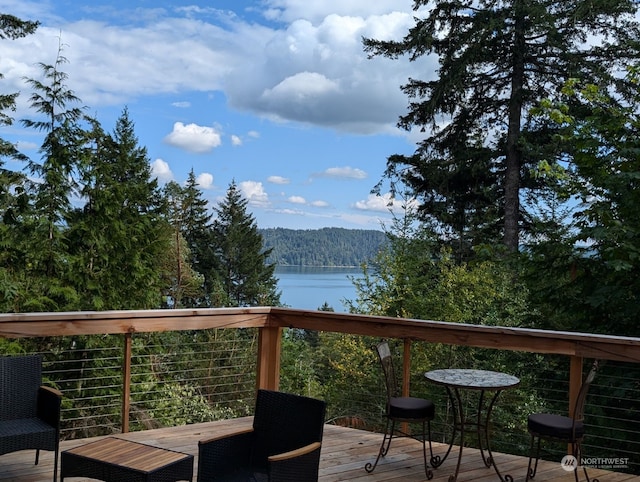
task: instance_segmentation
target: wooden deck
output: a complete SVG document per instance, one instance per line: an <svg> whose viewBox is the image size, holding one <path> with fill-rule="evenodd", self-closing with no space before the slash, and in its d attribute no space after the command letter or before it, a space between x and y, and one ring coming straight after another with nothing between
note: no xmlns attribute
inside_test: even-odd
<svg viewBox="0 0 640 482"><path fill-rule="evenodd" d="M320 482L344 481L365 482L409 482L426 480L423 470L421 444L408 438L394 440L390 452L380 463L373 474L367 474L363 468L366 462L374 461L382 436L378 434L326 424L320 467ZM252 417L116 435L123 438L195 455L194 480L197 470L197 440L232 432L239 428L250 426ZM40 482L52 480L53 461L52 452L41 452L39 466L34 465L34 451L22 451L0 456L0 480L20 482ZM477 450L465 449L458 481L476 481L485 482L499 480L493 468L486 469ZM493 454L502 473L511 475L514 481L524 481L527 462L526 458L502 454ZM574 474L563 470L558 462L541 462L534 482L574 482ZM619 473L590 469L589 474L592 478L596 477L602 482L640 482L640 477ZM457 456L456 452L451 454L442 466L434 471L433 482L447 482L455 467ZM62 451L96 439L80 439L61 443ZM439 454L445 454L446 446L437 444L434 449ZM80 482L90 479L68 478L69 482Z"/></svg>

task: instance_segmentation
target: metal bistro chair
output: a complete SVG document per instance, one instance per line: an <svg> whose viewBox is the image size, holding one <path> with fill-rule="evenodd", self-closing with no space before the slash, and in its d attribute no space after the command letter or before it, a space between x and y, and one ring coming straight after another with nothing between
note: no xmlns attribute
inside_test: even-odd
<svg viewBox="0 0 640 482"><path fill-rule="evenodd" d="M433 402L425 399L407 396L402 396L398 383L388 342L384 341L372 347L376 352L380 360L385 381L387 395L386 412L386 423L384 435L375 463L367 463L364 468L368 473L372 473L376 467L380 459L388 453L392 439L396 433L396 423L412 423L421 424L422 430L420 439L412 435L406 434L400 436L410 436L422 441L425 472L428 480L434 476L427 460L426 449L426 441L428 440L431 460L434 460L431 439L430 421L434 419L435 407Z"/></svg>
<svg viewBox="0 0 640 482"><path fill-rule="evenodd" d="M40 450L54 451L54 462L53 481L57 481L57 475L60 422L61 393L53 388L41 386L42 381L41 377L42 363L41 357L36 355L0 357L0 455L27 449L36 449L35 464L38 464Z"/></svg>
<svg viewBox="0 0 640 482"><path fill-rule="evenodd" d="M576 482L579 480L578 471L581 464L581 445L585 434L584 417L584 411L587 394L598 369L598 360L596 360L582 384L574 407L573 416L571 417L547 413L537 413L528 416L528 430L531 435L531 446L526 481L535 477L540 453L540 447L542 439L570 444L572 449L571 454L577 463L574 472ZM585 466L583 466L586 479L590 480ZM535 457L535 463L532 469L532 462ZM537 438L537 446L535 443Z"/></svg>

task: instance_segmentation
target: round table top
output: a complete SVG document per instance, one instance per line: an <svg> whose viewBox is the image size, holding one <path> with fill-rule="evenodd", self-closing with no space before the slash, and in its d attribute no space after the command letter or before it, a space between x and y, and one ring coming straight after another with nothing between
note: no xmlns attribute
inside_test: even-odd
<svg viewBox="0 0 640 482"><path fill-rule="evenodd" d="M453 387L462 388L484 390L499 390L517 386L520 382L519 378L505 373L485 370L467 369L437 369L425 373L425 377L430 381L435 383Z"/></svg>

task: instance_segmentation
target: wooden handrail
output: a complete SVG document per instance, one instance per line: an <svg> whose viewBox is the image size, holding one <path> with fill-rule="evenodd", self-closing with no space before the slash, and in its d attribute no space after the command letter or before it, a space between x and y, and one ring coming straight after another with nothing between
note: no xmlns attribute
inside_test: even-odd
<svg viewBox="0 0 640 482"><path fill-rule="evenodd" d="M256 383L258 388L278 390L279 382L281 338L282 328L293 328L403 339L405 348L403 363L404 380L403 393L409 393L409 378L411 340L505 350L564 355L570 357L570 407L572 407L582 378L582 364L584 358L640 363L640 338L509 327L472 325L446 322L269 307L231 308L82 312L0 314L0 337L10 338L104 334L121 334L125 336L124 371L130 370L130 350L131 336L136 333L210 329L215 328L260 328ZM129 377L125 376L123 391L123 430L128 430Z"/></svg>
<svg viewBox="0 0 640 482"><path fill-rule="evenodd" d="M521 328L477 325L317 311L300 310L288 308L257 307L253 308L229 308L84 312L0 314L0 337L10 338L154 332L196 330L215 328L295 328L402 339L422 340L426 342L561 355L640 363L640 338Z"/></svg>

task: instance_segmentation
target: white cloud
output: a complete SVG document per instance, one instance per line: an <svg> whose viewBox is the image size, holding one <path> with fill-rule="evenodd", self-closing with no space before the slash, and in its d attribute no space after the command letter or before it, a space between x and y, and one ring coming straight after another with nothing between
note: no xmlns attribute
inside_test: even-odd
<svg viewBox="0 0 640 482"><path fill-rule="evenodd" d="M318 207L322 208L329 207L329 203L325 201L319 200L315 201L312 201L310 204L311 206Z"/></svg>
<svg viewBox="0 0 640 482"><path fill-rule="evenodd" d="M383 212L387 213L392 212L401 212L406 209L413 210L417 208L417 201L414 199L405 200L401 199L394 199L390 193L386 193L381 195L370 194L366 200L361 200L355 203L353 207L359 210L368 211Z"/></svg>
<svg viewBox="0 0 640 482"><path fill-rule="evenodd" d="M275 105L285 103L294 104L299 110L308 110L315 109L322 102L324 98L340 91L338 84L334 81L329 79L322 74L315 72L300 72L286 78L271 89L267 89L263 92L262 97L266 104Z"/></svg>
<svg viewBox="0 0 640 482"><path fill-rule="evenodd" d="M368 0L268 0L264 3L269 7L265 14L268 18L283 21L292 21L300 18L304 18L314 22L320 21L328 15L334 13L343 16L360 16L379 15L394 9L408 12L412 12L413 0L378 0L374 2Z"/></svg>
<svg viewBox="0 0 640 482"><path fill-rule="evenodd" d="M261 182L253 181L244 181L239 183L238 187L243 195L251 205L259 207L266 207L270 204L269 202L268 195L265 191L263 186Z"/></svg>
<svg viewBox="0 0 640 482"><path fill-rule="evenodd" d="M288 199L289 202L296 204L306 204L306 201L304 197L300 196L290 196Z"/></svg>
<svg viewBox="0 0 640 482"><path fill-rule="evenodd" d="M213 185L214 178L212 174L208 173L202 173L196 177L196 182L201 188L206 189L210 189Z"/></svg>
<svg viewBox="0 0 640 482"><path fill-rule="evenodd" d="M260 25L260 18L252 17L250 21L230 11L203 8L186 10L151 8L91 11L89 20L65 20L54 16L45 4L24 0L21 12L36 8L26 18L38 18L44 22L34 35L3 44L0 72L6 75L3 84L10 92L22 90L25 78L39 78L38 61L47 62L55 58L59 36L65 44L64 56L70 61L65 66L70 88L93 110L105 105L119 106L152 94L179 95L194 92L222 92L231 106L273 119L299 122L359 133L399 132L395 126L398 117L406 111L406 98L399 88L410 76L428 80L426 73L437 71L435 59L419 59L414 62L381 58L368 59L361 42L363 36L384 39L400 39L414 23L411 0L267 0L265 17L279 19L278 29L271 24ZM175 107L188 107L186 102L174 102ZM201 147L206 153L212 147Z"/></svg>
<svg viewBox="0 0 640 482"><path fill-rule="evenodd" d="M16 142L16 148L20 151L36 150L40 148L41 147L37 144L33 142L27 141L20 141Z"/></svg>
<svg viewBox="0 0 640 482"><path fill-rule="evenodd" d="M283 185L288 184L290 183L290 179L280 176L272 175L274 176L269 176L267 179L268 182L275 184Z"/></svg>
<svg viewBox="0 0 640 482"><path fill-rule="evenodd" d="M335 167L326 169L324 172L315 174L314 173L313 177L327 177L339 179L353 179L360 180L368 178L366 172L360 169L347 166L345 167Z"/></svg>
<svg viewBox="0 0 640 482"><path fill-rule="evenodd" d="M168 144L186 150L193 153L206 153L210 152L215 148L221 145L221 137L218 131L212 127L200 126L193 123L185 125L181 122L174 123L172 132L163 139Z"/></svg>
<svg viewBox="0 0 640 482"><path fill-rule="evenodd" d="M156 178L161 182L168 182L174 179L174 176L170 168L168 163L163 160L159 158L152 162L151 167L151 172L152 176Z"/></svg>
<svg viewBox="0 0 640 482"><path fill-rule="evenodd" d="M239 136L235 135L232 135L231 138L231 142L233 146L241 146L242 144L242 140Z"/></svg>
<svg viewBox="0 0 640 482"><path fill-rule="evenodd" d="M173 106L177 108L187 108L191 107L191 103L187 101L182 101L180 102L175 102L171 104Z"/></svg>

